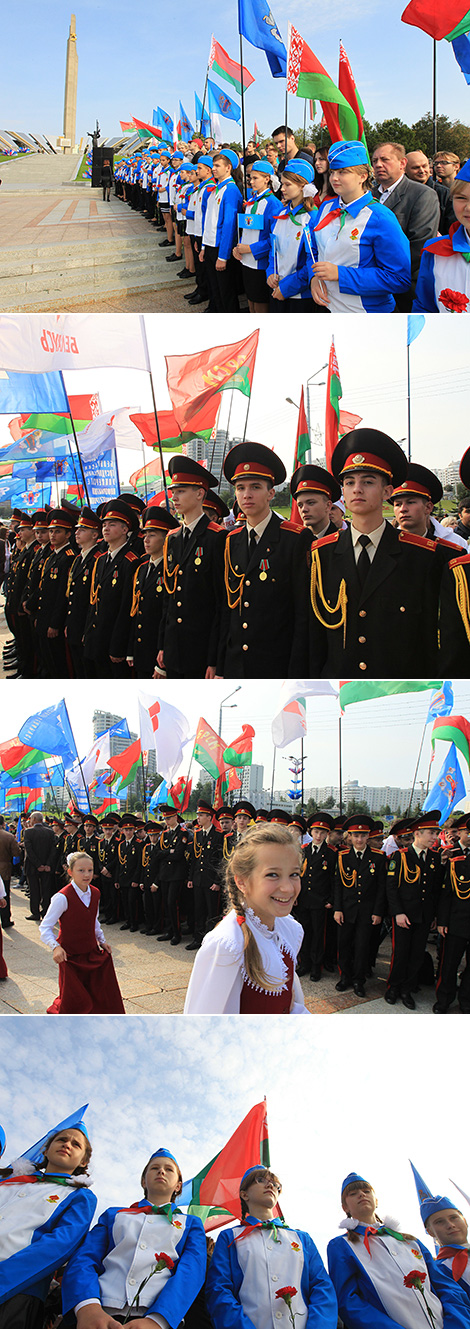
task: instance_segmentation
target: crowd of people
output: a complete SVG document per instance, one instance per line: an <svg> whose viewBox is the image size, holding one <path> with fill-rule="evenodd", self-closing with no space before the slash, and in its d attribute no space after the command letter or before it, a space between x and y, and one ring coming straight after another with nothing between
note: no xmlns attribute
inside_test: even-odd
<svg viewBox="0 0 470 1329"><path fill-rule="evenodd" d="M319 810L307 817L279 808L266 812L243 800L216 808L200 799L194 823L166 804L155 818L109 812L100 820L75 809L61 818L33 812L20 842L0 825L0 865L5 899L0 900L2 927L11 927L10 890L14 859L25 858L21 881L29 892L30 914L59 969L59 995L50 1008L51 1013L122 1013L123 1006L102 924L179 945L196 954L184 1008L188 1014L306 1013L301 978L308 975L313 984L330 973L339 993L350 990L363 999L382 944L392 940L392 954L384 998L391 1007L400 1002L413 1012L421 983L436 988L435 1013L447 1013L457 999L461 1013L470 1013L470 815L460 813L442 833L437 812L397 819L388 833L367 814L336 817ZM0 979L7 979L0 929ZM437 945L436 960L427 947Z"/></svg>
<svg viewBox="0 0 470 1329"><path fill-rule="evenodd" d="M233 1218L218 1211L222 1229L215 1241L206 1235L201 1218L178 1207L184 1179L174 1152L160 1145L144 1164L141 1178L142 1198L106 1209L91 1227L97 1200L90 1188L89 1167L92 1149L84 1119L52 1129L45 1141L0 1171L0 1329L41 1329L61 1322L72 1329L108 1329L128 1322L141 1329L149 1322L175 1329L183 1322L190 1329L263 1329L275 1319L285 1328L296 1323L321 1329L420 1329L425 1321L430 1329L468 1329L470 1322L470 1250L466 1217L447 1196L434 1196L417 1184L421 1222L435 1252L382 1212L370 1181L352 1170L340 1186L341 1232L328 1243L328 1273L312 1236L284 1220L280 1206L281 1182L273 1170L257 1162L233 1174Z"/></svg>
<svg viewBox="0 0 470 1329"><path fill-rule="evenodd" d="M191 306L206 304L206 312L238 312L241 296L251 312L390 312L396 311L468 312L470 301L470 161L462 163L454 152L440 151L431 160L420 149L408 151L398 142L377 143L370 158L365 142L339 141L326 148L309 144L299 149L291 129L282 124L273 131L272 142L262 151L250 140L242 157L225 143L216 147L212 138L139 151L120 161L115 170L115 193L166 235L160 247L173 249L166 261L183 264L176 273L183 281L193 278L196 286L184 296Z"/></svg>
<svg viewBox="0 0 470 1329"><path fill-rule="evenodd" d="M282 518L275 510L275 489L286 481L284 462L267 446L248 442L234 445L224 458L224 475L234 494L231 511L217 492L218 480L205 466L181 454L169 459L168 506L164 490L147 504L129 491L91 511L65 502L58 508L27 513L15 508L8 536L8 569L5 613L12 636L3 653L7 677L227 678L431 676L437 668L446 677L468 677L470 670L470 559L468 551L470 496L460 500L458 514L439 523L432 511L443 497L442 483L429 468L408 462L400 446L380 430L360 428L343 436L333 451L330 471L312 464L298 465L289 482L296 520ZM461 461L460 478L470 491L470 452L468 448Z"/></svg>

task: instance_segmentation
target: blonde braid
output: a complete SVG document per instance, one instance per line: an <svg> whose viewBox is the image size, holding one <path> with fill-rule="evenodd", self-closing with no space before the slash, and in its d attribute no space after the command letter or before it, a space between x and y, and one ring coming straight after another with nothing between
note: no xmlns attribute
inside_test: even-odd
<svg viewBox="0 0 470 1329"><path fill-rule="evenodd" d="M250 982L268 992L279 991L279 982L272 982L264 970L256 940L246 921L246 899L236 883L236 876L250 876L256 865L256 849L258 845L271 843L296 847L293 837L287 828L277 825L258 826L254 825L246 833L225 864L225 889L228 901L227 913L234 909L243 934L244 946L244 968ZM299 868L301 855L299 850Z"/></svg>

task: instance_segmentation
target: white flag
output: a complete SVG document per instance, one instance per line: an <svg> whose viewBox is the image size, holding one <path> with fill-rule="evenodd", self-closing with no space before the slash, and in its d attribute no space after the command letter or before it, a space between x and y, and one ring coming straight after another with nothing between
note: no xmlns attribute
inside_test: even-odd
<svg viewBox="0 0 470 1329"><path fill-rule="evenodd" d="M77 435L79 450L83 459L87 461L93 461L105 452L118 446L141 451L142 443L140 432L129 420L130 411L136 408L126 408L115 412L111 411L103 413L95 418Z"/></svg>
<svg viewBox="0 0 470 1329"><path fill-rule="evenodd" d="M295 679L284 681L281 686L278 701L279 708L272 722L272 742L277 747L283 747L298 738L302 738L306 732L306 715L305 698L312 695L337 697L338 693L332 686L329 680Z"/></svg>
<svg viewBox="0 0 470 1329"><path fill-rule="evenodd" d="M115 367L150 370L142 314L125 314L118 318L113 314L35 313L15 315L0 315L0 368L15 372L38 373L62 370Z"/></svg>
<svg viewBox="0 0 470 1329"><path fill-rule="evenodd" d="M142 749L154 749L156 753L156 764L159 774L170 783L172 783L182 760L183 749L190 739L190 728L188 720L177 708L158 698L138 693L140 738Z"/></svg>

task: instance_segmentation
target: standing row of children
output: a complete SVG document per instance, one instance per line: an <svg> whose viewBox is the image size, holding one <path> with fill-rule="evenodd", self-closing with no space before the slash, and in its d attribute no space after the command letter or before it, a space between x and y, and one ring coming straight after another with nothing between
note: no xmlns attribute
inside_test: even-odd
<svg viewBox="0 0 470 1329"><path fill-rule="evenodd" d="M402 1232L396 1220L378 1217L376 1196L370 1183L355 1171L348 1174L341 1187L342 1233L328 1244L328 1274L311 1235L286 1223L279 1206L282 1185L274 1172L256 1162L240 1177L239 1192L221 1225L232 1217L242 1220L219 1233L207 1271L208 1252L202 1219L177 1206L184 1185L181 1170L173 1151L160 1145L151 1155L141 1172L142 1199L106 1209L91 1229L96 1204L88 1172L92 1150L81 1108L0 1173L0 1329L42 1329L45 1301L53 1273L66 1264L62 1280L63 1324L84 1329L109 1329L132 1320L133 1329L146 1329L149 1320L164 1329L177 1329L183 1320L189 1329L211 1322L213 1329L265 1329L276 1320L282 1329L299 1322L300 1329L336 1329L339 1313L346 1329L423 1329L423 1317L430 1329L470 1329L470 1250L466 1219L447 1197L432 1197L426 1187L420 1206L424 1226L439 1248L437 1260L415 1236Z"/></svg>

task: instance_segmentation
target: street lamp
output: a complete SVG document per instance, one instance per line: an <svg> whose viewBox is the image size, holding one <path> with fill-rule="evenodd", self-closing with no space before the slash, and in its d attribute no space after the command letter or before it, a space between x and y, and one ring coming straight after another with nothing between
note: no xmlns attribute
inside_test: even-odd
<svg viewBox="0 0 470 1329"><path fill-rule="evenodd" d="M225 706L227 701L240 690L242 685L238 685L220 704L219 709L219 719L218 736L221 737L222 725L222 711ZM228 707L228 709L236 708L238 703L232 703L231 707Z"/></svg>

